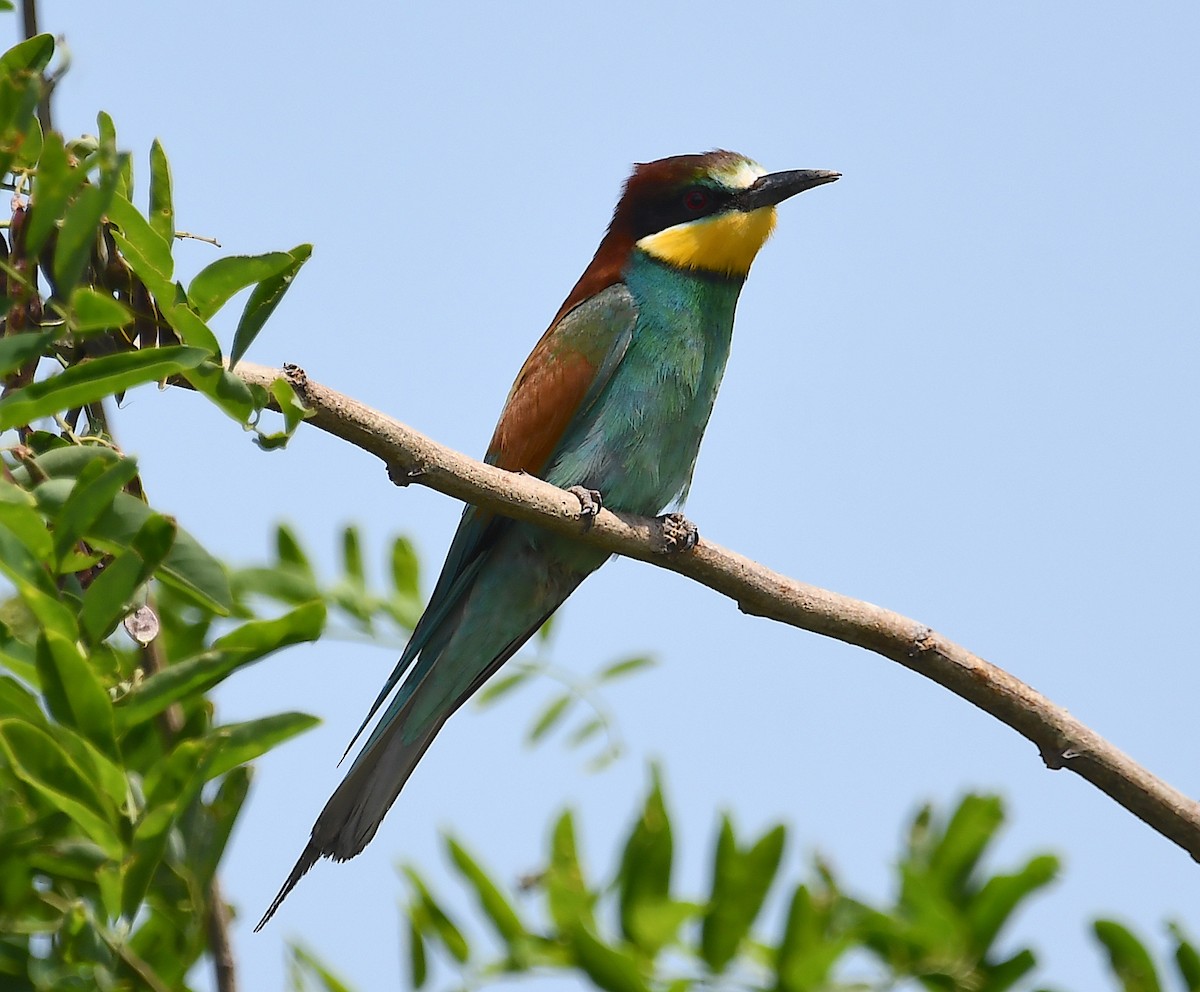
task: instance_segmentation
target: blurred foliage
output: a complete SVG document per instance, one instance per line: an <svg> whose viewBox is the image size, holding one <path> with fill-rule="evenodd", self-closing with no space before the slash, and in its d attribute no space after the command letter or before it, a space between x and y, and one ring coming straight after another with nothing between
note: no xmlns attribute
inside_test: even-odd
<svg viewBox="0 0 1200 992"><path fill-rule="evenodd" d="M443 987L468 989L518 976L572 978L572 986L617 992L682 992L693 989L758 989L776 992L872 992L898 988L921 988L943 992L993 992L1036 988L1034 949L1014 947L1003 933L1022 907L1057 877L1059 859L1042 853L1008 871L994 872L985 864L1004 823L998 797L968 795L945 817L927 805L915 815L894 868L895 896L881 904L847 892L830 865L815 857L798 882L781 879L788 831L779 823L756 837L739 837L731 816L723 815L711 853L708 891L684 897L672 888L674 829L657 770L641 810L631 824L616 865L602 880L590 880L582 864L574 815L564 810L555 822L542 869L512 888L493 878L458 838L445 837L448 859L477 907L477 923L486 924L487 937L457 922L415 868L406 865L409 978L414 988L431 986L434 959L459 976ZM1169 928L1174 960L1157 966L1145 944L1120 924L1102 919L1093 926L1113 973L1111 988L1131 992L1200 988L1200 961L1196 947L1177 924ZM542 897L540 914L521 906L534 892Z"/></svg>
<svg viewBox="0 0 1200 992"><path fill-rule="evenodd" d="M493 678L476 696L476 706L487 707L507 697L515 690L530 683L557 683L558 687L539 708L526 734L526 745L535 746L549 739L553 733L576 717L575 725L563 739L567 747L575 750L599 740L600 748L587 764L589 770L598 772L623 755L626 750L615 717L603 699L602 690L619 680L652 667L655 663L651 656L639 655L604 664L589 676L582 677L551 662L544 654L550 639L551 624L548 620L535 644L533 658L517 658L506 665L504 673Z"/></svg>

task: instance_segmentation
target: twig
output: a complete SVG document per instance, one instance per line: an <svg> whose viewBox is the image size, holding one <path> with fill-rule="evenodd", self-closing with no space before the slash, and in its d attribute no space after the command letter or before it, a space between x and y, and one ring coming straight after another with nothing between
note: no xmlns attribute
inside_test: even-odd
<svg viewBox="0 0 1200 992"><path fill-rule="evenodd" d="M39 34L37 7L37 0L22 0L22 32L25 39L30 39ZM46 81L38 102L38 118L43 131L48 132L54 129L51 114L51 98L52 85Z"/></svg>
<svg viewBox="0 0 1200 992"><path fill-rule="evenodd" d="M179 240L188 239L194 240L206 243L218 248L222 247L221 243L214 237L196 234L189 232L176 230L174 233L174 237Z"/></svg>
<svg viewBox="0 0 1200 992"><path fill-rule="evenodd" d="M601 510L586 530L582 529L579 498L532 476L512 473L475 461L356 401L308 379L303 370L287 365L283 371L242 363L235 370L243 380L266 387L281 376L291 382L313 413L310 423L382 459L396 484L418 483L451 496L578 538L582 542L675 571L735 600L741 610L868 649L921 674L984 710L1034 743L1048 768L1074 771L1200 862L1200 804L1163 782L1060 707L1024 683L924 625L889 610L793 580L703 538L691 552L664 555L659 521Z"/></svg>

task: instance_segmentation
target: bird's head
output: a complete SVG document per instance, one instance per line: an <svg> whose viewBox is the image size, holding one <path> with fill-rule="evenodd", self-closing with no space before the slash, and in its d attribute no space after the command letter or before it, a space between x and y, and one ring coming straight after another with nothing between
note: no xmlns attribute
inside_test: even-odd
<svg viewBox="0 0 1200 992"><path fill-rule="evenodd" d="M635 166L614 214L613 228L628 232L637 248L677 268L699 270L731 278L745 278L754 259L774 228L777 204L797 193L840 178L837 172L803 170L768 174L760 165L740 154L719 150L700 155L677 156Z"/></svg>
<svg viewBox="0 0 1200 992"><path fill-rule="evenodd" d="M769 173L743 155L718 149L708 153L676 156L636 165L623 190L607 232L592 261L560 309L556 321L580 301L621 280L630 256L636 249L679 269L698 270L724 278L745 279L755 256L774 229L776 205L794 194L839 179L839 172L807 170Z"/></svg>

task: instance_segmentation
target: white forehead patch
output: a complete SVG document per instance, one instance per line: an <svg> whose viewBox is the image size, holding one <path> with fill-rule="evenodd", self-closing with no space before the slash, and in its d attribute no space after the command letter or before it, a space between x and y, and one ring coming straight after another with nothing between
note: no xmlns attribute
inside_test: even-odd
<svg viewBox="0 0 1200 992"><path fill-rule="evenodd" d="M714 177L731 189L747 189L767 172L757 163L748 159L741 159L713 170Z"/></svg>

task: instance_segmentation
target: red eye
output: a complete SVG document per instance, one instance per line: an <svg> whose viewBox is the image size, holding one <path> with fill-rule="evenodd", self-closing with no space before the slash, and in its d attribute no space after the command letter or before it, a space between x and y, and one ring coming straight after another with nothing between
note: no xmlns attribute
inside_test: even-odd
<svg viewBox="0 0 1200 992"><path fill-rule="evenodd" d="M706 208L710 202L709 194L705 190L695 188L687 191L684 195L683 200L684 205L689 211L698 212Z"/></svg>

